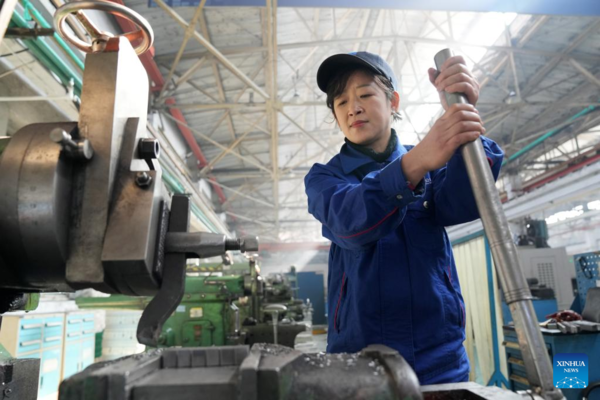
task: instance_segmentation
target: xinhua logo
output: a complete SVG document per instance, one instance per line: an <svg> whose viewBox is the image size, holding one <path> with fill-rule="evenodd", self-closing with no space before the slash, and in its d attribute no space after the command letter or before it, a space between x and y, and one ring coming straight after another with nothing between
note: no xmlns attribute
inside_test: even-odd
<svg viewBox="0 0 600 400"><path fill-rule="evenodd" d="M581 353L560 353L553 356L553 378L555 387L562 389L567 389L586 388L588 384L588 355Z"/></svg>

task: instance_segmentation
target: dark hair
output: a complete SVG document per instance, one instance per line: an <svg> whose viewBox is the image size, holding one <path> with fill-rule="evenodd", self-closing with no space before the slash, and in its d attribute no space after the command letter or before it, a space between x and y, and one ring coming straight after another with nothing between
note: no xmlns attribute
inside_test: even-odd
<svg viewBox="0 0 600 400"><path fill-rule="evenodd" d="M378 74L367 68L350 68L342 71L337 75L331 79L327 86L326 95L327 93L326 103L327 107L331 110L335 118L334 104L334 100L343 93L350 78L355 72L360 71L373 78L378 86L383 90L388 100L392 102L394 89L391 81L385 76ZM401 120L400 113L393 109L393 120L397 121Z"/></svg>

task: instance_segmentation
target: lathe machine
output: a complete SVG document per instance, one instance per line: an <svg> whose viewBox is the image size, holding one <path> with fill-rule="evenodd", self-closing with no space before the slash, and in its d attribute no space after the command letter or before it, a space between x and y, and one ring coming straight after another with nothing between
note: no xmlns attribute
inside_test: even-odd
<svg viewBox="0 0 600 400"><path fill-rule="evenodd" d="M228 239L224 235L189 232L190 199L182 195L168 196L161 182L161 171L157 161L161 148L157 140L146 137L148 82L146 73L137 56L149 48L153 38L152 29L142 17L122 6L104 1L79 1L65 4L56 11L55 28L68 41L88 54L86 58L79 120L74 122L38 124L27 126L2 143L0 159L0 313L26 308L29 293L93 288L102 292L136 296L154 296L144 311L137 330L138 342L151 346L157 345L163 323L177 307L184 292L186 259L219 255L229 250L254 251L258 248L257 238ZM436 399L441 398L482 399L521 399L521 395L494 387L484 387L471 383L420 387L414 371L397 352L383 346L370 346L358 354L307 355L283 346L255 344L250 350L247 346L200 348L160 349L110 362L95 364L64 381L60 389L60 399L154 399L163 398L190 399ZM37 391L36 360L7 359L0 362L1 398L33 399ZM131 20L141 29L121 37L102 32L82 13L83 9L103 10ZM74 12L93 39L92 45L64 34L65 17ZM142 40L135 50L129 41ZM526 397L540 396L529 392Z"/></svg>

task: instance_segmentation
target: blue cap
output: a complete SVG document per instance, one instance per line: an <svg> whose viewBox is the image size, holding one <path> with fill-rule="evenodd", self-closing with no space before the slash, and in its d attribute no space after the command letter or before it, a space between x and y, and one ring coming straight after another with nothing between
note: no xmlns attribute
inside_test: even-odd
<svg viewBox="0 0 600 400"><path fill-rule="evenodd" d="M318 87L324 92L326 92L327 86L332 78L339 74L342 71L350 69L365 68L370 70L377 74L382 75L390 80L395 91L399 89L397 80L393 71L389 64L378 55L367 52L353 52L345 54L338 54L331 56L324 61L320 66L317 73L317 79Z"/></svg>

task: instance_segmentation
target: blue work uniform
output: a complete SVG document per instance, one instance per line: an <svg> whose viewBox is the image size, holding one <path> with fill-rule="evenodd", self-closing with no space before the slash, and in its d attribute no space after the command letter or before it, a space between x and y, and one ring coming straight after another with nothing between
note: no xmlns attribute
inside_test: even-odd
<svg viewBox="0 0 600 400"><path fill-rule="evenodd" d="M463 344L465 337L465 308L450 243L444 227L476 220L479 215L462 157L458 151L443 168L427 173L415 189L404 177L401 165L402 158L413 146L403 146L399 143L385 162L379 163L347 144L343 145L340 152L325 165L315 164L305 178L309 212L322 223L322 235L332 241L329 256L328 296L328 353L357 352L370 344L383 344L397 350L413 368L422 384L468 381L469 363ZM499 173L504 153L496 143L486 137L481 137L495 180Z"/></svg>

